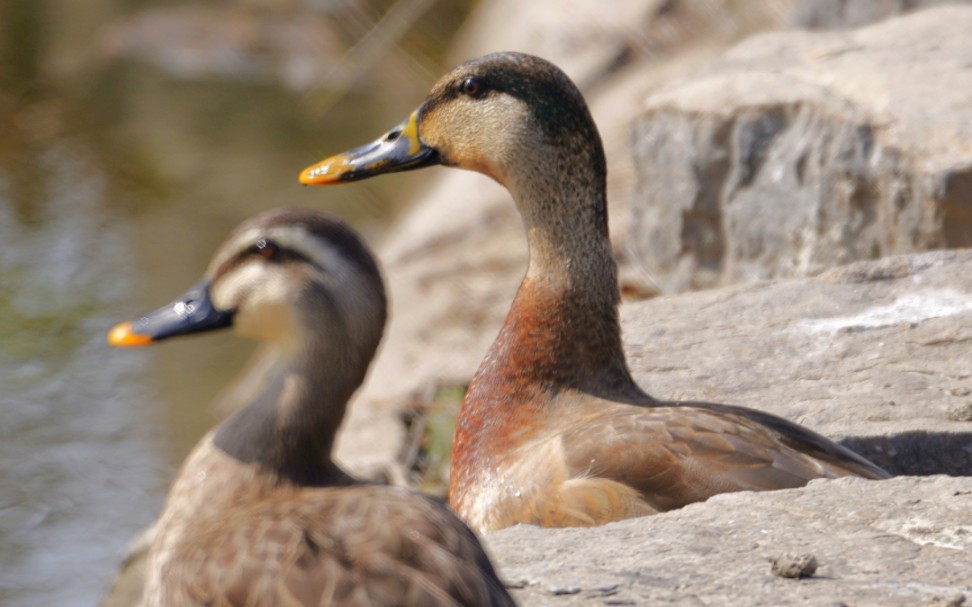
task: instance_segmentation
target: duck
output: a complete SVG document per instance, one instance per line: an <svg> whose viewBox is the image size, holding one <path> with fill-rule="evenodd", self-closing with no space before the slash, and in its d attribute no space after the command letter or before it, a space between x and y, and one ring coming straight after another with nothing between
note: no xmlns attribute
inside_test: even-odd
<svg viewBox="0 0 972 607"><path fill-rule="evenodd" d="M523 220L529 247L529 263L502 328L472 379L460 409L452 449L449 503L479 533L524 523L552 527L589 526L671 510L721 493L801 487L813 479L852 476L883 480L890 474L856 453L808 429L767 412L733 405L659 400L645 392L633 380L624 355L618 313L620 291L609 239L605 156L600 136L581 92L560 69L540 57L508 52L487 55L458 65L439 80L423 102L408 118L372 143L327 158L303 170L298 180L307 186L346 183L377 175L438 165L478 171L507 188Z"/></svg>
<svg viewBox="0 0 972 607"><path fill-rule="evenodd" d="M514 606L477 536L442 503L404 488L365 483L344 472L332 458L333 444L350 398L363 381L383 333L387 306L384 284L375 259L358 236L341 221L311 210L275 208L242 223L217 250L202 280L175 301L136 320L116 325L108 334L108 344L121 348L144 346L173 338L229 328L242 336L267 343L279 354L274 380L253 394L241 409L205 435L184 462L170 490L149 550L141 607L222 605L227 606Z"/></svg>

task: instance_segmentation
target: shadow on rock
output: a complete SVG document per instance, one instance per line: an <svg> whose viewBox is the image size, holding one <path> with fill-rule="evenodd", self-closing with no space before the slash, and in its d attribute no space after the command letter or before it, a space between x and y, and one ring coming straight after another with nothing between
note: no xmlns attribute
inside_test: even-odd
<svg viewBox="0 0 972 607"><path fill-rule="evenodd" d="M895 475L925 476L937 474L945 474L953 476L972 476L972 432L942 432L912 431L886 436L860 437L852 437L839 441L845 446L860 454Z"/></svg>

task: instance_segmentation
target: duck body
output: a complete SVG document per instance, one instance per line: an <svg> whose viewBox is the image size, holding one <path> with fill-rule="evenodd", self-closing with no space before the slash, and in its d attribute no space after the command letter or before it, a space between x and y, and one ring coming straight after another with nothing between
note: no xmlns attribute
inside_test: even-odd
<svg viewBox="0 0 972 607"><path fill-rule="evenodd" d="M556 394L535 394L530 404L541 407L542 413L512 416L521 427L476 424L478 415L461 416L453 455L459 457L450 486L450 505L475 529L487 531L524 523L549 527L592 526L678 508L724 492L766 490L799 487L814 479L853 475L868 478L884 478L884 473L868 462L849 457L842 448L815 434L794 430L791 423L769 416L757 416L706 403L662 403L643 398L620 404L617 398L593 398L588 394L566 391ZM602 409L593 412L591 402L599 404ZM476 407L486 408L481 401L472 401Z"/></svg>
<svg viewBox="0 0 972 607"><path fill-rule="evenodd" d="M887 473L860 456L803 427L767 413L731 405L659 401L643 392L632 379L623 352L617 309L620 296L607 228L606 163L599 135L580 92L560 70L542 59L517 53L496 53L462 64L444 76L411 117L372 144L327 159L303 171L303 184L335 183L436 164L475 170L493 178L509 190L523 219L530 251L529 266L502 328L470 384L459 415L453 447L449 505L479 532L520 523L554 526L589 526L675 508L724 492L799 487L814 479L850 475L885 479Z"/></svg>
<svg viewBox="0 0 972 607"><path fill-rule="evenodd" d="M212 434L195 449L172 488L172 496L160 520L157 538L151 549L151 568L146 588L145 606L178 605L422 605L505 604L489 597L501 590L483 581L482 572L493 570L474 536L440 505L401 488L335 482L324 487L308 487L280 481L253 464L244 464L212 445Z"/></svg>
<svg viewBox="0 0 972 607"><path fill-rule="evenodd" d="M513 604L473 532L443 506L404 489L360 483L339 468L330 453L349 398L363 380L382 333L385 320L385 294L376 263L357 237L339 222L310 211L287 209L267 212L241 225L219 249L203 281L175 302L133 322L117 326L108 338L116 346L143 345L172 337L230 326L243 335L273 344L281 355L267 383L252 395L249 403L205 436L188 457L171 488L150 549L142 607L223 606L508 606Z"/></svg>

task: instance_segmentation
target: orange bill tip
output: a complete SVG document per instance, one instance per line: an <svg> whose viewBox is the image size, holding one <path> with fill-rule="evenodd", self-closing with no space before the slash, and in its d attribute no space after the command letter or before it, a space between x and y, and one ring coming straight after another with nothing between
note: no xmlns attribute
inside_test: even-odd
<svg viewBox="0 0 972 607"><path fill-rule="evenodd" d="M153 343L152 338L147 336L138 334L133 331L131 322L125 322L115 326L108 334L107 342L110 346L122 348L143 346Z"/></svg>
<svg viewBox="0 0 972 607"><path fill-rule="evenodd" d="M333 183L341 180L342 175L352 168L350 164L350 159L344 154L340 154L330 157L314 165L303 170L299 177L300 183L304 185L321 185Z"/></svg>
<svg viewBox="0 0 972 607"><path fill-rule="evenodd" d="M299 177L300 184L309 185L321 185L360 180L380 174L414 169L439 163L438 157L432 149L424 146L420 140L418 130L419 110L416 110L404 121L374 141L343 153L331 156L303 170Z"/></svg>

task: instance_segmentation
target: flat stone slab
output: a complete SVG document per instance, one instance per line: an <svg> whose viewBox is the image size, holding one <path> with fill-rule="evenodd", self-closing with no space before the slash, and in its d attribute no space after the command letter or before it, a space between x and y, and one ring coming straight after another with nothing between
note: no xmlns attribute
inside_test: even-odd
<svg viewBox="0 0 972 607"><path fill-rule="evenodd" d="M891 257L873 262L861 262L830 270L814 278L742 285L622 305L624 338L632 371L642 387L658 398L729 403L771 411L845 443L892 472L910 474L972 474L972 251L960 250Z"/></svg>
<svg viewBox="0 0 972 607"><path fill-rule="evenodd" d="M779 606L956 606L972 596L972 478L934 477L901 477L881 482L851 478L815 481L800 489L771 492L726 494L668 513L616 523L597 528L554 529L520 526L487 535L488 546L519 603L538 607L594 605ZM815 575L797 580L774 576L770 560L791 555L813 555L818 563Z"/></svg>

